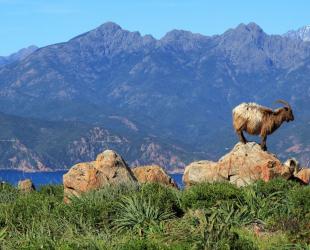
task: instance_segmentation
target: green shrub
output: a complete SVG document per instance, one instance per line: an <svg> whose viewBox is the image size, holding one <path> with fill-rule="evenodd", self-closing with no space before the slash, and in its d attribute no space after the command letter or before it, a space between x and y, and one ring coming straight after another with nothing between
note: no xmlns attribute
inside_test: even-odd
<svg viewBox="0 0 310 250"><path fill-rule="evenodd" d="M290 211L286 214L280 213L275 215L269 223L269 228L274 231L280 230L285 231L288 235L289 239L293 242L297 242L310 244L310 198L310 186L302 186L298 187L295 187L287 192L286 208Z"/></svg>
<svg viewBox="0 0 310 250"><path fill-rule="evenodd" d="M231 221L232 217L232 213L226 214L215 209L207 212L201 209L195 210L189 209L183 218L172 221L166 226L166 236L165 241L171 244L171 242L177 242L189 245L191 247L185 249L246 249L244 250L252 249L256 249L250 240L238 237L240 236L233 231L233 224Z"/></svg>
<svg viewBox="0 0 310 250"><path fill-rule="evenodd" d="M309 186L304 186L296 188L296 187L292 189L288 190L288 197L289 201L293 208L293 209L297 210L296 214L300 214L301 216L305 216L310 213L310 186L308 185Z"/></svg>
<svg viewBox="0 0 310 250"><path fill-rule="evenodd" d="M266 197L270 195L272 193L280 192L284 192L285 195L289 190L290 190L296 187L299 188L300 184L294 181L289 181L282 178L276 178L266 182L262 180L261 179L248 187L254 189L257 194L257 195ZM282 197L283 193L280 193Z"/></svg>
<svg viewBox="0 0 310 250"><path fill-rule="evenodd" d="M73 225L80 226L76 223L83 224L87 224L92 227L95 227L100 229L110 225L112 221L115 217L116 211L116 207L118 203L123 197L128 196L134 194L138 191L138 186L129 184L123 184L125 185L112 186L108 186L102 189L85 194L80 197L76 197L72 199L71 203L66 211L66 217Z"/></svg>
<svg viewBox="0 0 310 250"><path fill-rule="evenodd" d="M63 188L64 190L63 185L45 185L40 188L39 193L45 196L52 196L57 197L58 200L61 201L63 200L63 194L64 196Z"/></svg>
<svg viewBox="0 0 310 250"><path fill-rule="evenodd" d="M157 245L159 244L157 243L150 242L150 240L143 239L139 238L141 239L133 239L129 240L124 243L120 244L117 248L119 250L161 250L168 249L168 248L161 246Z"/></svg>
<svg viewBox="0 0 310 250"><path fill-rule="evenodd" d="M238 188L234 185L229 183L201 183L203 184L198 184L191 187L183 191L181 199L182 207L185 209L191 208L194 209L206 209L211 207L223 201L237 201L237 199L242 197L242 190Z"/></svg>
<svg viewBox="0 0 310 250"><path fill-rule="evenodd" d="M5 183L4 184L0 184L0 204L3 203L3 204L6 203L14 202L17 198L19 194L18 190L13 186L9 184Z"/></svg>
<svg viewBox="0 0 310 250"><path fill-rule="evenodd" d="M149 183L141 185L140 190L141 196L146 197L150 200L151 203L157 207L162 211L174 212L177 216L182 216L183 212L180 205L180 191L174 188L165 186L158 183Z"/></svg>
<svg viewBox="0 0 310 250"><path fill-rule="evenodd" d="M255 222L259 221L256 216L256 214L252 211L245 205L238 202L234 202L234 203L228 201L226 202L222 202L220 203L216 206L210 208L207 212L209 214L217 214L215 215L220 218L223 222L224 218L229 218L229 221L226 223L229 223L231 227L241 226L245 226Z"/></svg>
<svg viewBox="0 0 310 250"><path fill-rule="evenodd" d="M256 192L255 187L251 186L250 187L246 187L243 191L242 199L239 200L238 205L246 210L248 214L252 216L253 219L262 222L267 221L271 217L275 215L285 215L289 213L289 208L287 202L285 193L283 191L279 191L271 192L267 194L264 194L260 192Z"/></svg>
<svg viewBox="0 0 310 250"><path fill-rule="evenodd" d="M252 227L247 227L243 228L234 228L234 231L238 234L240 239L249 242L251 242L253 246L253 249L271 250L288 249L284 247L290 242L286 236L283 232L279 231L280 232L273 232L271 233L265 232L260 235L258 235L254 232ZM296 249L294 248L288 248L291 249ZM297 247L296 250L298 249Z"/></svg>
<svg viewBox="0 0 310 250"><path fill-rule="evenodd" d="M117 206L118 213L116 218L113 222L117 231L133 230L138 233L138 235L142 236L148 231L159 225L160 222L170 219L174 218L174 213L159 209L161 208L152 203L150 198L143 196L139 195L124 197L121 202Z"/></svg>
<svg viewBox="0 0 310 250"><path fill-rule="evenodd" d="M110 186L97 191L90 192L72 200L68 205L63 203L63 193L62 186L46 186L37 191L26 194L20 192L11 185L0 185L0 244L3 249L174 249L276 249L277 245L282 249L307 249L310 237L310 223L309 186L301 186L297 183L280 180L275 180L268 183L259 182L244 188L238 188L228 183L200 184L182 191L156 184ZM263 226L265 232L260 236L254 235L252 222L267 222Z"/></svg>

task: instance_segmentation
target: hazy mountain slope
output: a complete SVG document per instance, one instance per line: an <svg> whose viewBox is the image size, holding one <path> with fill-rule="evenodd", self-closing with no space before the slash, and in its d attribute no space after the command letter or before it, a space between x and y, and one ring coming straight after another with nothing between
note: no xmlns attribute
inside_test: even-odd
<svg viewBox="0 0 310 250"><path fill-rule="evenodd" d="M0 113L0 122L1 126L0 137L0 168L12 169L35 170L60 169L67 168L78 162L85 161L89 161L95 159L96 155L106 149L113 149L120 153L130 165L157 164L163 165L170 171L177 171L183 168L187 159L193 159L195 154L189 155L185 150L180 147L175 146L172 142L167 143L162 139L140 133L134 136L138 128L130 121L126 119L118 117L113 117L124 124L122 129L122 124L118 124L119 130L127 130L126 135L116 134L107 128L76 122L51 122L29 118L24 118Z"/></svg>
<svg viewBox="0 0 310 250"><path fill-rule="evenodd" d="M260 27L253 23L246 25L242 24L220 35L209 37L185 31L173 30L161 39L157 40L150 36L142 36L137 32L129 32L112 23L106 23L98 28L74 38L65 43L57 44L38 49L28 57L17 63L4 66L0 70L0 109L8 113L54 120L77 120L112 128L115 121L111 116L120 116L138 123L142 132L171 140L177 140L186 145L188 152L201 152L205 158L216 158L225 152L225 148L230 146L237 141L231 126L231 109L237 104L244 101L254 101L277 108L273 103L277 99L282 98L292 103L297 121L285 127L269 139L270 149L283 153L296 144L290 137L300 138L303 142L303 147L307 148L310 144L304 135L297 135L296 130L305 131L309 128L310 112L308 108L310 104L309 77L310 57L310 43L285 37L265 34ZM304 159L309 159L308 153L302 151L298 155Z"/></svg>
<svg viewBox="0 0 310 250"><path fill-rule="evenodd" d="M26 48L24 48L15 53L12 54L8 56L0 56L0 67L6 64L12 63L23 59L25 58L39 48L33 45Z"/></svg>

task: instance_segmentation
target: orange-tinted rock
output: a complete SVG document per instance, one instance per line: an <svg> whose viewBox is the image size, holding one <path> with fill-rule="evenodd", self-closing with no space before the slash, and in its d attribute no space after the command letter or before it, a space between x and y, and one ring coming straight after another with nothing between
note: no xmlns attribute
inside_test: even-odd
<svg viewBox="0 0 310 250"><path fill-rule="evenodd" d="M115 152L111 150L107 150L102 153L98 155L95 161L83 163L79 163L75 165L63 176L64 192L64 201L69 203L70 196L78 196L82 193L93 190L99 189L107 185L115 185L123 183L130 183L137 182L131 170L120 156Z"/></svg>
<svg viewBox="0 0 310 250"><path fill-rule="evenodd" d="M29 179L24 179L26 180L22 180L18 182L18 190L19 190L26 193L31 192L35 190L35 188L31 180Z"/></svg>
<svg viewBox="0 0 310 250"><path fill-rule="evenodd" d="M183 183L187 186L189 186L198 183L204 182L208 182L213 183L211 182L225 181L226 179L227 178L221 176L219 172L219 168L216 162L209 161L205 160L202 161L194 162L187 166L185 169L183 176Z"/></svg>
<svg viewBox="0 0 310 250"><path fill-rule="evenodd" d="M178 187L177 186L173 179L165 172L163 168L157 165L151 165L149 166L141 166L133 168L132 170L135 176L139 183L159 183L170 186L174 187Z"/></svg>
<svg viewBox="0 0 310 250"><path fill-rule="evenodd" d="M238 186L244 186L252 183L257 180L261 179L267 181L277 177L288 179L292 176L292 170L288 167L282 165L279 159L278 159L272 154L261 149L260 145L254 142L250 142L245 144L241 143L236 144L234 148L229 153L225 155L217 162L203 161L191 163L190 165L186 167L183 178L184 184L189 185L205 181L209 182L222 181L227 181L235 184Z"/></svg>
<svg viewBox="0 0 310 250"><path fill-rule="evenodd" d="M297 178L305 184L310 184L310 168L304 168L300 170L295 176Z"/></svg>

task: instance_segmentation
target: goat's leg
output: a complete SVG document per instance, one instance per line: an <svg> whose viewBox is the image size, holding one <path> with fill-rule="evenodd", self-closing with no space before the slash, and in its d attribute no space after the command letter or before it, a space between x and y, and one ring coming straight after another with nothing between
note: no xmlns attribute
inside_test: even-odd
<svg viewBox="0 0 310 250"><path fill-rule="evenodd" d="M262 136L261 137L261 146L262 150L267 151L267 147L266 143L267 137L268 136L264 135Z"/></svg>
<svg viewBox="0 0 310 250"><path fill-rule="evenodd" d="M236 131L239 137L239 139L242 143L246 144L247 142L246 138L245 138L242 130L238 130Z"/></svg>

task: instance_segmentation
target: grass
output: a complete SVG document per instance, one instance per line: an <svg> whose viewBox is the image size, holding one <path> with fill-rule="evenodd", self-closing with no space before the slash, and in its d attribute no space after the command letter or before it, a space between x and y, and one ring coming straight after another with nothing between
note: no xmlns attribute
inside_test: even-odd
<svg viewBox="0 0 310 250"><path fill-rule="evenodd" d="M15 187L8 185L0 185L0 249L122 249L242 249L309 249L310 239L310 186L301 186L296 183L279 179L270 181L269 183L259 182L244 188L238 188L226 183L216 183L212 184L204 183L182 190L178 190L157 184L131 185L123 185L104 188L73 199L70 205L63 204L63 187L50 185L28 194L23 194L17 191Z"/></svg>

